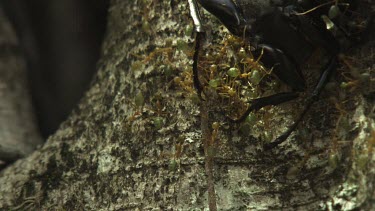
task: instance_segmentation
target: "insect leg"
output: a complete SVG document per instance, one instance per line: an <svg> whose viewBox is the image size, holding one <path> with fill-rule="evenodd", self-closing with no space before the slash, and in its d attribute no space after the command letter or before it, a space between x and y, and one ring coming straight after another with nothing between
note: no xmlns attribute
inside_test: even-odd
<svg viewBox="0 0 375 211"><path fill-rule="evenodd" d="M251 100L251 104L248 108L245 113L241 115L241 117L237 119L233 119L229 118L231 121L236 123L244 121L249 114L253 111L257 111L263 107L270 105L277 105L294 99L298 97L300 95L296 92L282 92L284 93L279 93L265 97L255 99Z"/></svg>
<svg viewBox="0 0 375 211"><path fill-rule="evenodd" d="M329 60L329 61L325 66L319 79L318 83L315 88L311 96L308 98L305 106L304 109L297 120L289 127L287 131L286 131L272 142L264 146L265 149L268 150L273 148L285 141L293 131L294 131L305 115L311 107L313 103L319 99L319 96L321 92L327 83L334 70L336 69L337 63L337 55L333 55Z"/></svg>
<svg viewBox="0 0 375 211"><path fill-rule="evenodd" d="M237 6L233 0L198 0L199 4L209 12L219 19L230 32L235 35L240 36L243 34L246 27L246 21L242 13L241 9Z"/></svg>
<svg viewBox="0 0 375 211"><path fill-rule="evenodd" d="M195 33L195 45L193 59L193 79L194 87L196 88L199 98L201 98L202 88L202 87L199 80L199 73L198 66L199 56L199 52L201 48L201 43L203 42L205 34L204 32L202 23L197 3L195 0L189 0L188 3L189 3L190 13L194 23Z"/></svg>
<svg viewBox="0 0 375 211"><path fill-rule="evenodd" d="M252 100L251 99L251 104L246 111L240 118L236 119L230 119L234 122L241 122L248 116L250 112L259 110L259 109L268 105L277 105L294 99L299 96L298 92L305 90L305 84L304 80L301 75L298 67L286 53L279 49L267 44L259 44L257 49L254 53L254 55L261 56L260 60L262 64L269 69L273 68L273 73L282 81L292 88L293 91L289 92L278 93L273 95Z"/></svg>

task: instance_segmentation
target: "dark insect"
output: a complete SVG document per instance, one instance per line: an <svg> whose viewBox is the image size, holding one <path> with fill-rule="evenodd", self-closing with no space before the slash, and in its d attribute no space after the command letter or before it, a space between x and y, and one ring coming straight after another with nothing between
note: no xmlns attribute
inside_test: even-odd
<svg viewBox="0 0 375 211"><path fill-rule="evenodd" d="M300 69L307 61L317 48L323 48L328 56L326 64L321 69L321 74L311 95L306 99L306 103L300 115L288 129L272 142L266 145L265 149L271 149L286 140L294 130L315 101L317 101L319 96L338 64L338 54L360 39L361 34L368 25L370 18L362 18L358 11L360 0L235 0L198 0L199 4L219 19L228 30L235 36L242 37L255 47L254 55L262 55L260 61L266 68L272 68L275 75L282 81L291 88L291 92L283 92L272 95L251 100L250 105L242 116L232 121L241 123L252 111L256 111L268 105L276 105L298 98L301 92L305 91L306 83ZM197 3L195 0L189 0L190 10L196 30L195 49L193 60L193 80L199 96L203 90L198 77L198 64L199 52L204 36L204 31Z"/></svg>

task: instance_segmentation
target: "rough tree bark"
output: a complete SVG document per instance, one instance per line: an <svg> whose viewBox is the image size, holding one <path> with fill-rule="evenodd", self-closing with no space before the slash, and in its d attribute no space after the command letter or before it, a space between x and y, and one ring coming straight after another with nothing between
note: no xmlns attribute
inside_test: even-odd
<svg viewBox="0 0 375 211"><path fill-rule="evenodd" d="M300 111L302 100L279 107L266 109L249 131L239 129L239 125L230 124L214 105L196 100L192 87L187 83L191 69L192 45L192 22L189 16L187 1L171 0L148 1L140 0L129 1L111 0L108 30L98 71L90 89L70 117L48 141L45 145L26 158L18 161L0 173L0 209L79 210L202 210L208 208L208 184L214 183L218 210L366 210L375 209L375 157L371 150L375 143L374 102L374 59L375 37L372 33L366 44L346 53L352 57L343 59L348 64L338 70L337 77L349 70L350 83L345 84L348 88L339 87L340 79L335 79L295 133L283 144L271 151L264 151L261 147L266 135L274 136L287 127L294 116L294 110ZM214 42L219 43L223 35L215 30L220 28L217 20L211 19L207 23L212 27L207 38L207 43ZM213 181L207 181L205 162L208 155L213 157ZM214 140L213 149L204 149L203 143L209 139ZM214 122L219 122L219 127L211 127Z"/></svg>

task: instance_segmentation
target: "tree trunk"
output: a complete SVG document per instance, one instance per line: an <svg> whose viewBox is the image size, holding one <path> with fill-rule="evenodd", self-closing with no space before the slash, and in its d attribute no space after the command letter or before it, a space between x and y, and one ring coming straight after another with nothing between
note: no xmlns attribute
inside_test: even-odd
<svg viewBox="0 0 375 211"><path fill-rule="evenodd" d="M149 1L138 0L130 1L113 0L110 7L108 29L98 70L91 87L76 109L44 146L26 158L19 160L0 173L0 210L60 210L206 210L215 195L218 210L375 210L375 157L372 152L375 143L374 100L374 62L375 37L373 31L366 43L346 53L341 67L325 92L290 138L284 143L272 150L263 150L262 146L266 140L276 136L288 126L303 105L303 99L277 107L263 109L249 128L249 123L231 124L209 95L203 102L198 99L192 86L191 71L194 39L191 35L193 26L187 1L171 0ZM208 34L202 52L211 45L218 46L227 35L216 20L206 13ZM340 87L342 80L348 81Z"/></svg>

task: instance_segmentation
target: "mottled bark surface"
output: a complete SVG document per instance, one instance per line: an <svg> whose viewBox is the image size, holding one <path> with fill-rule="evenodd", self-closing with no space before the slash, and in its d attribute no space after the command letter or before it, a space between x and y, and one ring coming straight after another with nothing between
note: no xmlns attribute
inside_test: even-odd
<svg viewBox="0 0 375 211"><path fill-rule="evenodd" d="M300 110L303 100L285 104L279 107L265 109L251 127L243 129L240 125L232 125L209 98L204 102L198 102L190 85L183 77L190 78L193 40L191 36L192 22L189 16L187 1L144 1L140 0L128 1L113 0L111 4L108 30L98 71L91 88L81 102L79 107L42 148L11 166L0 173L0 209L87 210L198 210L208 208L208 185L205 167L205 154L213 157L213 181L216 193L217 206L219 210L335 210L374 209L375 157L371 151L375 141L374 104L374 35L366 44L347 53L354 59L346 58L352 66L352 74L360 80L347 88L340 88L340 77L334 79L329 88L288 141L271 151L264 151L261 146L271 136L275 136L286 128ZM207 42L220 43L224 35L218 32L219 22L208 21L209 28ZM205 151L202 144L210 138L214 144L211 150ZM344 64L336 75L349 70ZM214 127L210 130L213 122L219 122L219 128Z"/></svg>

